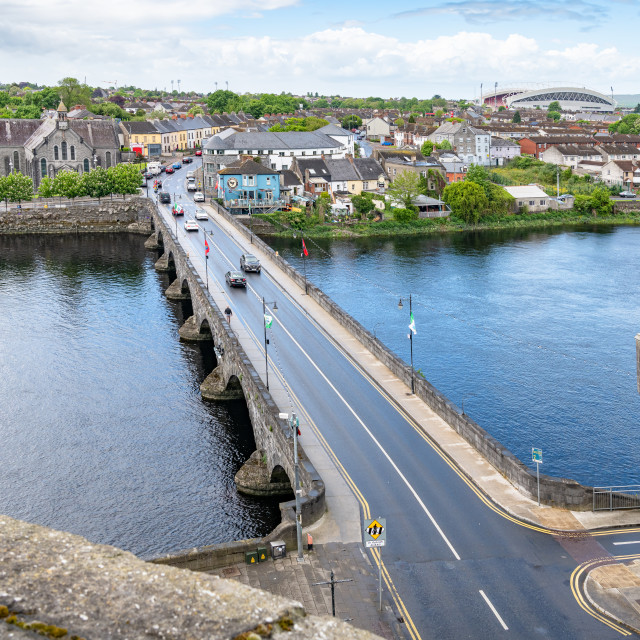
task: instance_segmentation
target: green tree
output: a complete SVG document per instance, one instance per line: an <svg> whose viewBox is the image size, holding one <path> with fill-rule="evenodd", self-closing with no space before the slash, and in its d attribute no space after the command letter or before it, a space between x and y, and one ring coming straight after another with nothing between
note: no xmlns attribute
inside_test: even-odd
<svg viewBox="0 0 640 640"><path fill-rule="evenodd" d="M352 196L351 201L357 213L362 217L364 217L374 209L373 199L372 194L366 193L362 193L364 194Z"/></svg>
<svg viewBox="0 0 640 640"><path fill-rule="evenodd" d="M608 129L610 133L631 134L638 134L640 131L640 114L633 113L625 116L617 122L609 125Z"/></svg>
<svg viewBox="0 0 640 640"><path fill-rule="evenodd" d="M561 106L559 102L560 101L553 101L548 105L547 110L549 112L553 111L557 112L561 112Z"/></svg>
<svg viewBox="0 0 640 640"><path fill-rule="evenodd" d="M443 140L441 143L437 144L437 148L441 150L452 150L452 147L451 143L447 140Z"/></svg>
<svg viewBox="0 0 640 640"><path fill-rule="evenodd" d="M107 170L101 167L98 167L82 175L82 181L85 193L92 198L100 198L109 195L111 192L111 183Z"/></svg>
<svg viewBox="0 0 640 640"><path fill-rule="evenodd" d="M314 107L319 108L325 108L329 107L329 103L326 99L322 98L322 99L316 101L313 105Z"/></svg>
<svg viewBox="0 0 640 640"><path fill-rule="evenodd" d="M207 105L210 113L222 113L237 110L237 108L240 103L240 97L233 92L226 90L218 90L207 97Z"/></svg>
<svg viewBox="0 0 640 640"><path fill-rule="evenodd" d="M561 113L557 111L548 111L547 116L549 118L557 122L562 118Z"/></svg>
<svg viewBox="0 0 640 640"><path fill-rule="evenodd" d="M50 198L58 195L55 190L54 185L53 179L48 176L44 176L41 180L40 184L38 188L38 193L41 198Z"/></svg>
<svg viewBox="0 0 640 640"><path fill-rule="evenodd" d="M64 170L57 173L53 181L53 187L57 195L71 199L82 196L86 194L84 184L81 176L76 171Z"/></svg>
<svg viewBox="0 0 640 640"><path fill-rule="evenodd" d="M408 122L409 124L413 124L416 122L416 118L414 114L412 113L409 117Z"/></svg>
<svg viewBox="0 0 640 640"><path fill-rule="evenodd" d="M133 164L119 164L107 170L111 192L124 195L137 193L141 183L141 175L137 166Z"/></svg>
<svg viewBox="0 0 640 640"><path fill-rule="evenodd" d="M199 105L194 105L189 109L188 113L192 115L197 115L204 114L204 109Z"/></svg>
<svg viewBox="0 0 640 640"><path fill-rule="evenodd" d="M640 103L638 103L634 109L633 112L637 114L640 113Z"/></svg>
<svg viewBox="0 0 640 640"><path fill-rule="evenodd" d="M488 200L484 190L481 186L471 181L466 181L462 182L455 182L447 186L443 192L443 199L450 207L453 214L468 223L476 223L479 219L482 213L488 207Z"/></svg>
<svg viewBox="0 0 640 640"><path fill-rule="evenodd" d="M41 91L35 94L34 95L34 104L46 109L55 109L58 105L60 101L60 95L57 89L53 87L46 87Z"/></svg>
<svg viewBox="0 0 640 640"><path fill-rule="evenodd" d="M13 202L27 201L33 199L33 183L31 178L15 170L7 176L0 178L0 193L3 199Z"/></svg>
<svg viewBox="0 0 640 640"><path fill-rule="evenodd" d="M0 108L4 108L8 103L9 105L10 96L8 92L4 91L0 91Z"/></svg>
<svg viewBox="0 0 640 640"><path fill-rule="evenodd" d="M613 206L610 197L609 191L605 188L601 187L596 187L590 196L591 200L590 204L594 215L606 215L611 213Z"/></svg>
<svg viewBox="0 0 640 640"><path fill-rule="evenodd" d="M79 83L77 79L70 77L66 77L59 81L57 91L61 99L69 110L78 103L88 108L91 104L91 89L87 85Z"/></svg>
<svg viewBox="0 0 640 640"><path fill-rule="evenodd" d="M341 122L342 127L347 130L350 130L362 126L362 119L358 116L354 114L350 114L344 118Z"/></svg>
<svg viewBox="0 0 640 640"><path fill-rule="evenodd" d="M403 118L399 118L395 120L394 123L397 126L404 126L405 122Z"/></svg>
<svg viewBox="0 0 640 640"><path fill-rule="evenodd" d="M26 119L39 119L41 115L41 109L33 105L29 106L23 105L18 107L14 113L13 117L17 118Z"/></svg>
<svg viewBox="0 0 640 640"><path fill-rule="evenodd" d="M393 201L401 203L407 208L412 208L412 203L416 196L420 194L420 183L418 174L411 171L401 171L395 177L392 183L387 190L387 192Z"/></svg>
<svg viewBox="0 0 640 640"><path fill-rule="evenodd" d="M411 207L405 208L399 208L393 209L393 216L395 221L401 223L407 223L412 222L418 219L418 214L416 210Z"/></svg>
<svg viewBox="0 0 640 640"><path fill-rule="evenodd" d="M441 118L444 114L444 112L442 109L438 109L437 111L436 109L435 115L437 118Z"/></svg>
<svg viewBox="0 0 640 640"><path fill-rule="evenodd" d="M519 111L516 111L514 114L512 121L514 123L521 123L521 116Z"/></svg>
<svg viewBox="0 0 640 640"><path fill-rule="evenodd" d="M421 152L423 156L428 157L432 155L434 147L434 143L430 140L426 140L422 145L421 148Z"/></svg>
<svg viewBox="0 0 640 640"><path fill-rule="evenodd" d="M498 112L501 112L506 111L506 107L501 105L498 109Z"/></svg>

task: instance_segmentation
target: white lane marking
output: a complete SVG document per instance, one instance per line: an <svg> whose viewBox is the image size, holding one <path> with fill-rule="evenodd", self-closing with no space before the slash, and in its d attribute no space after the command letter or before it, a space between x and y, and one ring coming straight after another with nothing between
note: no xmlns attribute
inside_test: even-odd
<svg viewBox="0 0 640 640"><path fill-rule="evenodd" d="M613 542L613 545L621 545L636 544L640 544L640 540L636 540L638 541L627 541Z"/></svg>
<svg viewBox="0 0 640 640"><path fill-rule="evenodd" d="M298 348L347 408L349 411L360 424L388 461L415 498L420 506L457 560L461 559L459 555L439 525L417 493L396 464L380 443L351 406L340 393L310 356L284 325L281 320L274 315L273 318L275 323L281 326L290 339ZM220 252L230 264L232 264L228 257L217 247ZM250 284L249 289L258 297L257 293Z"/></svg>
<svg viewBox="0 0 640 640"><path fill-rule="evenodd" d="M274 321L279 324L291 340L298 348L343 403L354 417L360 424L388 461L415 498L422 509L428 517L457 560L461 559L455 549L415 490L383 447L351 406L304 349L286 328L280 319L274 317Z"/></svg>
<svg viewBox="0 0 640 640"><path fill-rule="evenodd" d="M502 626L504 630L508 630L507 626L497 611L494 606L486 595L483 590L479 590L480 594L496 617Z"/></svg>

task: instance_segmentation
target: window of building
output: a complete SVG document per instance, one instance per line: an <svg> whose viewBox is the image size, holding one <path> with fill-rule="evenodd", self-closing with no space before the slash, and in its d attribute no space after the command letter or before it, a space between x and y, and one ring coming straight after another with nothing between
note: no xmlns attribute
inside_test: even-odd
<svg viewBox="0 0 640 640"><path fill-rule="evenodd" d="M111 152L109 151L107 151L105 156L106 158L106 168L112 167L111 166Z"/></svg>
<svg viewBox="0 0 640 640"><path fill-rule="evenodd" d="M302 151L301 154L303 157L305 155L305 151Z"/></svg>
<svg viewBox="0 0 640 640"><path fill-rule="evenodd" d="M13 167L15 171L20 171L20 166L19 155L18 151L14 151L13 156Z"/></svg>
<svg viewBox="0 0 640 640"><path fill-rule="evenodd" d="M266 178L266 185L271 185L271 178L272 177L268 176Z"/></svg>
<svg viewBox="0 0 640 640"><path fill-rule="evenodd" d="M70 147L70 158L71 160L75 160L76 159L75 152L75 147L76 146L72 145Z"/></svg>
<svg viewBox="0 0 640 640"><path fill-rule="evenodd" d="M10 171L10 160L8 156L4 158L5 170L5 175L9 175Z"/></svg>
<svg viewBox="0 0 640 640"><path fill-rule="evenodd" d="M89 172L90 170L89 161L86 157L83 162L84 170L85 172Z"/></svg>
<svg viewBox="0 0 640 640"><path fill-rule="evenodd" d="M535 206L535 201L529 201L529 205L531 206Z"/></svg>
<svg viewBox="0 0 640 640"><path fill-rule="evenodd" d="M248 186L254 186L255 184L255 176L248 176Z"/></svg>
<svg viewBox="0 0 640 640"><path fill-rule="evenodd" d="M284 152L279 152L279 156L282 157L284 157Z"/></svg>
<svg viewBox="0 0 640 640"><path fill-rule="evenodd" d="M54 148L54 160L59 160L59 149L57 145L55 145Z"/></svg>
<svg viewBox="0 0 640 640"><path fill-rule="evenodd" d="M68 159L67 149L67 145L66 141L62 141L61 145L62 159L63 161Z"/></svg>
<svg viewBox="0 0 640 640"><path fill-rule="evenodd" d="M364 181L363 184L363 189L366 190L369 188L369 183L366 181Z"/></svg>
<svg viewBox="0 0 640 640"><path fill-rule="evenodd" d="M41 178L42 178L46 177L47 173L47 169L46 160L45 158L42 158L40 162L40 166Z"/></svg>
<svg viewBox="0 0 640 640"><path fill-rule="evenodd" d="M544 200L540 200L540 205L545 205L546 203L546 201Z"/></svg>

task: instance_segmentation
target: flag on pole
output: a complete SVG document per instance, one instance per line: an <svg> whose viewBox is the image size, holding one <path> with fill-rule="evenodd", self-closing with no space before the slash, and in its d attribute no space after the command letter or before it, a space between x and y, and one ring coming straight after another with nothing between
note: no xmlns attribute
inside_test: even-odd
<svg viewBox="0 0 640 640"><path fill-rule="evenodd" d="M265 327L267 328L271 328L273 320L272 316L271 316L267 314L264 315Z"/></svg>
<svg viewBox="0 0 640 640"><path fill-rule="evenodd" d="M411 321L409 325L409 329L415 334L417 333L415 325L415 322L414 317L412 311L410 314L410 319Z"/></svg>
<svg viewBox="0 0 640 640"><path fill-rule="evenodd" d="M303 252L305 257L309 257L307 256L309 255L305 244L304 238L302 238L302 246Z"/></svg>
<svg viewBox="0 0 640 640"><path fill-rule="evenodd" d="M204 247L205 245L205 256L208 256L210 249L205 235Z"/></svg>

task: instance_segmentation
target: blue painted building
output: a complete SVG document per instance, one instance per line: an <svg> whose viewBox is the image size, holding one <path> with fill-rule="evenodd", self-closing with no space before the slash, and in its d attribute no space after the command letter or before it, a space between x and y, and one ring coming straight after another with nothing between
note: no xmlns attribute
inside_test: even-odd
<svg viewBox="0 0 640 640"><path fill-rule="evenodd" d="M278 171L266 167L252 159L248 159L237 166L230 166L218 171L217 197L223 199L225 207L235 213L245 213L256 210L261 212L281 204L280 183L280 175Z"/></svg>

